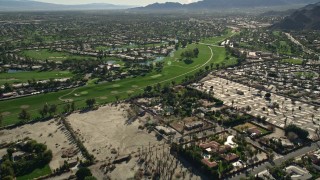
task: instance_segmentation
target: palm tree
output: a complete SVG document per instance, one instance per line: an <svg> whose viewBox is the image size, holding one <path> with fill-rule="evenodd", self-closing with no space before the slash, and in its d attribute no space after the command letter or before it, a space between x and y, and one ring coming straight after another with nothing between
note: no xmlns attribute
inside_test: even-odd
<svg viewBox="0 0 320 180"><path fill-rule="evenodd" d="M30 115L26 110L27 109L21 109L23 110L19 113L19 117L18 117L21 121L23 123L28 122L26 121L30 120L31 116Z"/></svg>
<svg viewBox="0 0 320 180"><path fill-rule="evenodd" d="M213 70L213 65L215 64L211 63L210 65L210 69Z"/></svg>
<svg viewBox="0 0 320 180"><path fill-rule="evenodd" d="M71 108L71 111L74 111L75 109L75 103L73 101L71 104L70 110Z"/></svg>
<svg viewBox="0 0 320 180"><path fill-rule="evenodd" d="M0 127L2 127L3 123L3 119L4 119L2 114L0 114Z"/></svg>
<svg viewBox="0 0 320 180"><path fill-rule="evenodd" d="M120 98L117 94L115 97L117 102L117 104Z"/></svg>
<svg viewBox="0 0 320 180"><path fill-rule="evenodd" d="M269 152L267 155L269 160L272 162L273 161L275 156L274 152Z"/></svg>
<svg viewBox="0 0 320 180"><path fill-rule="evenodd" d="M49 109L49 113L51 117L52 113L54 115L57 111L57 105L53 104L52 104Z"/></svg>
<svg viewBox="0 0 320 180"><path fill-rule="evenodd" d="M312 121L314 124L314 119L315 115L313 114L311 114Z"/></svg>
<svg viewBox="0 0 320 180"><path fill-rule="evenodd" d="M89 108L92 108L96 102L96 100L94 99L88 99L87 98L86 103Z"/></svg>
<svg viewBox="0 0 320 180"><path fill-rule="evenodd" d="M216 124L211 125L213 126L213 129L212 129L215 134L217 126Z"/></svg>
<svg viewBox="0 0 320 180"><path fill-rule="evenodd" d="M284 123L286 124L284 126L286 127L287 126L287 122L288 118L286 116Z"/></svg>

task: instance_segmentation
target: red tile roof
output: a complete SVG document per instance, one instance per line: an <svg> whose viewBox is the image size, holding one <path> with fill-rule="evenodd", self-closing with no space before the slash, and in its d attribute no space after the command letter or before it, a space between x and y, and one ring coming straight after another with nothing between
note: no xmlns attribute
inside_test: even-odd
<svg viewBox="0 0 320 180"><path fill-rule="evenodd" d="M235 161L239 159L239 156L233 153L228 153L230 154L222 155L222 156L226 161L230 162Z"/></svg>
<svg viewBox="0 0 320 180"><path fill-rule="evenodd" d="M202 161L201 162L211 168L216 167L218 165L215 161L211 162L210 161L209 159L202 159Z"/></svg>

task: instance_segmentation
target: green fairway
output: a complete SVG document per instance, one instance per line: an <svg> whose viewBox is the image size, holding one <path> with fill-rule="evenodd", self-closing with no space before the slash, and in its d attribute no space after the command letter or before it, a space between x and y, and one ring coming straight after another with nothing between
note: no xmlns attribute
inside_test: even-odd
<svg viewBox="0 0 320 180"><path fill-rule="evenodd" d="M202 41L201 39L201 43L208 44L218 45L227 38L228 38L236 34L236 33L229 29L225 32L225 34L224 35L212 37L203 39Z"/></svg>
<svg viewBox="0 0 320 180"><path fill-rule="evenodd" d="M0 85L2 85L6 83L12 84L15 83L19 83L26 82L29 80L35 79L36 80L47 80L51 78L57 79L55 78L61 78L72 77L72 73L67 71L46 71L42 72L36 71L31 71L29 72L24 72L6 73L0 73Z"/></svg>
<svg viewBox="0 0 320 180"><path fill-rule="evenodd" d="M167 44L168 43L154 43L156 44L152 44L138 45L126 45L119 47L114 48L120 50L122 49L131 48L136 48L151 47L155 47ZM111 51L113 50L111 46L98 46L93 49L98 50L106 51L111 50Z"/></svg>
<svg viewBox="0 0 320 180"><path fill-rule="evenodd" d="M49 51L51 50L46 49L43 49L39 50L26 50L21 53L22 56L24 56L37 60L45 60L60 61L68 59L95 59L95 57L78 55L74 55L69 53L63 52Z"/></svg>
<svg viewBox="0 0 320 180"><path fill-rule="evenodd" d="M284 59L280 62L284 63L288 63L298 65L302 65L303 61L302 59Z"/></svg>
<svg viewBox="0 0 320 180"><path fill-rule="evenodd" d="M49 166L50 165L47 165L42 168L36 169L30 173L26 175L17 177L17 180L30 180L43 176L50 174L51 174L52 171L51 170Z"/></svg>
<svg viewBox="0 0 320 180"><path fill-rule="evenodd" d="M98 104L102 104L116 101L117 96L121 99L128 98L128 92L132 95L143 92L143 89L148 85L153 86L158 83L163 84L171 83L173 81L179 83L188 75L192 75L196 72L210 65L211 63L216 64L221 63L227 66L236 63L236 58L231 58L226 61L226 55L225 48L221 47L211 47L201 44L191 44L184 49L180 49L174 53L174 57L166 57L164 61L165 65L161 73L155 71L147 75L134 78L129 78L117 81L99 84L89 83L86 86L74 89L44 94L5 101L0 101L0 106L1 112L4 116L3 126L16 123L19 121L17 117L22 107L28 106L27 111L31 113L33 118L39 116L38 111L45 103L52 104L57 104L61 110L65 101L73 100L78 108L85 106L85 100L89 98L95 98ZM193 59L193 63L187 65L180 57L181 53L187 49L193 49L197 47L199 49L200 53L198 57Z"/></svg>

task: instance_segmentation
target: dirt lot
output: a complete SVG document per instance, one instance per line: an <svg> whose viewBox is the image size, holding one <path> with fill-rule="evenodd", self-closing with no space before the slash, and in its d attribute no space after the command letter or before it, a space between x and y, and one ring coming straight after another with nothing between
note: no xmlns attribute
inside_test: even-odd
<svg viewBox="0 0 320 180"><path fill-rule="evenodd" d="M38 142L46 144L53 154L53 158L49 165L52 170L57 168L61 166L66 158L61 157L63 153L68 149L72 149L76 150L76 147L69 141L64 128L61 124L59 124L54 120L43 122L39 122L34 124L30 124L9 130L4 130L0 131L0 143L9 142L15 142L24 138L28 137L37 141ZM82 157L81 154L78 153L74 158L77 156Z"/></svg>
<svg viewBox="0 0 320 180"><path fill-rule="evenodd" d="M157 146L163 142L157 140L154 133L149 133L145 130L141 130L138 128L141 124L138 119L128 124L127 110L130 106L126 104L122 104L117 106L113 106L109 105L101 107L97 110L82 114L80 113L73 114L68 117L68 120L90 153L94 155L98 161L102 163L112 162L115 157L130 154L137 153L139 148L145 148L151 146ZM117 167L110 176L114 179L125 179L133 177L134 171L130 171L128 166L134 166L134 161L132 165L132 160L127 164L116 165ZM126 169L126 173L122 173L124 169ZM97 177L102 177L98 173ZM112 154L112 148L114 152Z"/></svg>

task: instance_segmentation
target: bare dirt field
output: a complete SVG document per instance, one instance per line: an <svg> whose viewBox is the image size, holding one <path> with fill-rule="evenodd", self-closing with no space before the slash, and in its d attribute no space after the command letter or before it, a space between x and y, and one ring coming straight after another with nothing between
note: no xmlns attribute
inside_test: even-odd
<svg viewBox="0 0 320 180"><path fill-rule="evenodd" d="M158 146L164 142L158 140L153 132L149 133L145 130L139 129L139 126L143 126L139 118L132 122L128 123L127 111L129 107L129 104L122 104L115 106L109 105L101 107L97 110L85 113L78 113L72 114L67 118L89 152L94 155L99 162L98 164L92 167L95 172L99 171L99 164L112 162L116 157L130 154L134 156L138 153L139 149L155 146ZM117 164L115 170L109 175L114 179L125 179L133 177L135 171L129 169L136 165L133 159L127 163ZM94 173L98 178L103 178L104 174L97 173L99 174ZM126 173L122 173L125 169Z"/></svg>
<svg viewBox="0 0 320 180"><path fill-rule="evenodd" d="M43 143L47 145L48 149L52 150L53 158L49 165L52 170L60 167L67 158L61 158L62 154L67 150L77 150L76 146L69 141L67 133L62 124L60 124L54 120L50 120L45 122L40 122L26 125L9 130L0 130L0 143L11 142L15 142L19 140L23 140L24 138L28 137L38 142ZM73 158L79 157L81 160L81 154L77 153Z"/></svg>
<svg viewBox="0 0 320 180"><path fill-rule="evenodd" d="M138 119L130 124L127 123L127 111L125 110L129 108L129 105L124 105L114 106L108 105L103 107L102 107L97 110L82 114L80 113L73 114L68 117L68 120L71 124L73 128L78 134L82 141L83 141L89 152L95 156L97 160L106 160L106 158L112 155L111 149L115 149L119 155L124 155L129 154L136 151L143 146L147 146L157 144L159 143L154 135L149 133L144 130L139 130L138 128L140 124Z"/></svg>

